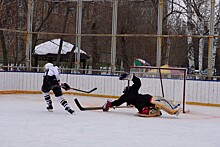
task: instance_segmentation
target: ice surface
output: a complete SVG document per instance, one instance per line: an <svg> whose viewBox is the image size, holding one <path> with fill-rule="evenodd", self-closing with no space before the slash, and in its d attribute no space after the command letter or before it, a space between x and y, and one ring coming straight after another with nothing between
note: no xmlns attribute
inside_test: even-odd
<svg viewBox="0 0 220 147"><path fill-rule="evenodd" d="M124 108L112 109L108 112L97 111L80 111L76 106L72 99L77 98L83 106L102 106L107 99L102 98L86 97L71 95L64 95L70 105L76 112L74 115L68 114L56 100L52 94L54 109L53 113L46 110L46 105L42 95L36 94L14 94L0 94L0 146L3 147L148 147L216 147L220 147L220 108L216 107L192 106L188 106L191 112L184 114L181 113L179 116L172 116L163 111L163 116L151 118L147 118L135 116L137 110L134 108Z"/></svg>

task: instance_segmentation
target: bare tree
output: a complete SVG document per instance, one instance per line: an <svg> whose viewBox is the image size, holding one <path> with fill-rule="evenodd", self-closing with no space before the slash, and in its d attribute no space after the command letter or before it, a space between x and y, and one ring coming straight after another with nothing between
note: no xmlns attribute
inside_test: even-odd
<svg viewBox="0 0 220 147"><path fill-rule="evenodd" d="M53 11L58 4L58 2L51 2L47 1L44 1L40 2L35 4L35 5L33 25L33 32L40 32L48 29L50 27L45 27L46 23L48 23L49 18L50 18ZM37 44L38 38L38 34L33 34L32 37L32 43L33 41L32 46L33 44L32 49L33 51L34 49L34 48ZM51 25L53 25L52 23Z"/></svg>
<svg viewBox="0 0 220 147"><path fill-rule="evenodd" d="M85 2L83 5L83 16L82 31L83 33L94 34L110 34L111 32L111 15L112 11L111 6L111 2ZM93 37L86 37L82 38L82 43L83 47L87 50L91 57L90 65L91 65L93 69L98 69L103 66L107 66L110 65L110 58L107 57L110 55L110 39L111 38L107 37L91 36Z"/></svg>
<svg viewBox="0 0 220 147"><path fill-rule="evenodd" d="M14 7L16 6L16 1L10 0L12 1L8 0L0 0L0 15L1 13L0 20L0 28L8 28L12 27L14 21L15 11ZM9 61L8 62L8 57L9 51L7 46L8 42L6 38L10 36L7 36L7 33L3 32L3 30L0 30L0 38L2 50L3 60L3 65L6 66L8 65Z"/></svg>
<svg viewBox="0 0 220 147"><path fill-rule="evenodd" d="M70 10L68 6L69 5L69 1L68 3L67 1L66 5L65 9L66 7L66 12L63 24L62 27L63 25L62 29L62 33L65 33L67 25L67 23L70 11L68 10ZM62 37L61 35L60 40L59 48L57 56L57 62L56 60L57 65L60 65L61 49L62 51L63 41L63 35Z"/></svg>

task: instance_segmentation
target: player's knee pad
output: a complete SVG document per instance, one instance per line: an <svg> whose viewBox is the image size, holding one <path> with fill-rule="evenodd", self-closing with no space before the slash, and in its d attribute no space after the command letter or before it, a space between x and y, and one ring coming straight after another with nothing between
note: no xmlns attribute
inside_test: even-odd
<svg viewBox="0 0 220 147"><path fill-rule="evenodd" d="M156 108L151 109L149 110L149 114L156 114L160 113L160 109Z"/></svg>
<svg viewBox="0 0 220 147"><path fill-rule="evenodd" d="M168 113L172 115L176 113L176 112L180 110L180 106L178 105L175 106L172 102L169 101L162 97L153 97L152 99L152 103L156 105L155 106L160 108L167 112Z"/></svg>
<svg viewBox="0 0 220 147"><path fill-rule="evenodd" d="M153 96L151 102L151 103L155 105L155 107L162 108L167 108L171 109L170 104L169 106L170 103L162 97L158 96Z"/></svg>
<svg viewBox="0 0 220 147"><path fill-rule="evenodd" d="M44 93L46 93L50 91L50 89L49 85L47 85L43 84L41 88L41 91Z"/></svg>
<svg viewBox="0 0 220 147"><path fill-rule="evenodd" d="M55 99L56 97L57 101L62 102L60 101L66 100L61 96L56 96Z"/></svg>
<svg viewBox="0 0 220 147"><path fill-rule="evenodd" d="M138 115L144 117L152 117L161 116L162 114L160 110L156 108L151 108L149 109L148 107L144 107L142 110L142 112L139 112Z"/></svg>
<svg viewBox="0 0 220 147"><path fill-rule="evenodd" d="M50 95L50 93L48 92L43 92L43 96L46 97Z"/></svg>

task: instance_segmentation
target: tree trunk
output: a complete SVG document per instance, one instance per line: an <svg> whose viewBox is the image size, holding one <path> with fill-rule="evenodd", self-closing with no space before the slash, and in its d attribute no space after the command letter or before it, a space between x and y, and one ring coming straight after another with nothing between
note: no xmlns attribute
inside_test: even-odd
<svg viewBox="0 0 220 147"><path fill-rule="evenodd" d="M188 51L188 56L189 68L189 72L194 72L195 70L194 54L194 49L193 44L192 37L187 37ZM187 35L191 36L192 34L193 28L192 17L192 13L191 0L187 0Z"/></svg>
<svg viewBox="0 0 220 147"><path fill-rule="evenodd" d="M68 63L68 67L71 68L72 68L72 63L75 49L75 45L74 45L70 53Z"/></svg>
<svg viewBox="0 0 220 147"><path fill-rule="evenodd" d="M58 67L60 64L61 53L63 42L63 37L61 37L60 41L59 48L57 56L57 60L56 63ZM67 9L64 21L62 31L62 33L66 33L65 32L67 26L67 23L69 15L69 10L67 7Z"/></svg>
<svg viewBox="0 0 220 147"><path fill-rule="evenodd" d="M96 37L92 37L91 39L92 45L92 68L94 69L98 69L99 67L100 53L98 49L97 42L97 38ZM94 34L96 31L96 22L93 22L92 29L91 29ZM97 74L99 72L93 72L93 74Z"/></svg>
<svg viewBox="0 0 220 147"><path fill-rule="evenodd" d="M5 39L4 34L2 30L0 30L0 39L2 46L3 60L3 66L7 66L8 65L8 61L7 50L5 42Z"/></svg>
<svg viewBox="0 0 220 147"><path fill-rule="evenodd" d="M199 41L199 71L201 72L203 69L203 61L204 47L204 38L201 38Z"/></svg>

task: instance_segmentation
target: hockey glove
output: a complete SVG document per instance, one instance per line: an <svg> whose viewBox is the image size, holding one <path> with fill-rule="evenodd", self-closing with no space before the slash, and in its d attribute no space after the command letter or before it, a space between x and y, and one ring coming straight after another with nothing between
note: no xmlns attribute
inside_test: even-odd
<svg viewBox="0 0 220 147"><path fill-rule="evenodd" d="M133 76L133 74L126 73L122 74L119 78L119 80L132 80Z"/></svg>
<svg viewBox="0 0 220 147"><path fill-rule="evenodd" d="M71 89L69 85L67 83L63 83L62 82L61 87L67 91Z"/></svg>
<svg viewBox="0 0 220 147"><path fill-rule="evenodd" d="M111 109L112 105L110 100L107 100L105 104L104 104L102 108L103 108L103 111L108 111L110 107Z"/></svg>

